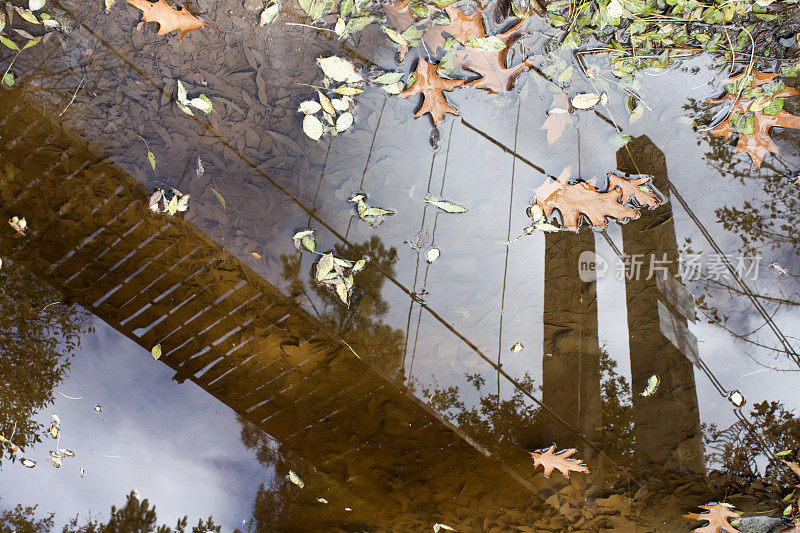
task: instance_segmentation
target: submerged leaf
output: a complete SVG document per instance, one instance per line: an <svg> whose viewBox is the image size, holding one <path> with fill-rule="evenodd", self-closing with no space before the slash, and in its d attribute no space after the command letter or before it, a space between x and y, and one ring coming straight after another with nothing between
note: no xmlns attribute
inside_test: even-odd
<svg viewBox="0 0 800 533"><path fill-rule="evenodd" d="M574 447L559 453L555 453L555 445L552 445L549 449L544 452L529 452L534 460L534 468L542 464L544 471L543 473L546 478L549 478L554 469L558 469L567 479L571 471L578 472L589 472L588 468L580 460L568 458L578 451Z"/></svg>
<svg viewBox="0 0 800 533"><path fill-rule="evenodd" d="M223 208L224 210L226 207L226 201L224 197L217 191L212 187L208 187L211 191L216 197Z"/></svg>

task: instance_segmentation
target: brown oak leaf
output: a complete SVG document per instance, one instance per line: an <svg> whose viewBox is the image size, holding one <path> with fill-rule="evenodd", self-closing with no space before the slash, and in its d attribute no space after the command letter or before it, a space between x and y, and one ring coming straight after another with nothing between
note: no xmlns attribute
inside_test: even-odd
<svg viewBox="0 0 800 533"><path fill-rule="evenodd" d="M511 90L517 77L523 72L535 65L533 59L526 59L514 67L506 68L506 61L508 53L513 45L524 33L521 28L524 22L521 22L509 30L495 36L505 43L505 48L499 51L488 51L470 47L456 52L456 65L480 75L481 77L468 83L469 87L486 89L493 93L505 92Z"/></svg>
<svg viewBox="0 0 800 533"><path fill-rule="evenodd" d="M637 205L653 207L658 206L658 198L652 193L643 191L638 187L649 182L653 177L648 176L632 179L623 178L613 174L608 174L609 182L608 190L604 192L597 191L594 178L588 182L569 183L571 167L567 167L554 182L548 178L536 191L535 201L542 209L546 217L550 217L555 208L561 213L563 228L577 232L580 215L584 215L594 227L604 228L606 224L605 217L612 217L619 220L638 218L640 214ZM631 199L635 200L636 204L631 203Z"/></svg>
<svg viewBox="0 0 800 533"><path fill-rule="evenodd" d="M443 47L446 40L444 34L449 34L464 45L467 41L469 36L478 37L485 37L485 32L482 19L482 11L480 7L477 7L472 15L468 16L463 13L459 8L454 5L448 5L445 10L450 19L450 23L446 25L433 25L423 34L423 39L428 46L435 52L438 47Z"/></svg>
<svg viewBox="0 0 800 533"><path fill-rule="evenodd" d="M554 469L558 469L568 479L570 471L579 472L589 472L588 468L583 464L582 460L568 458L578 451L573 448L568 449L560 453L555 453L555 445L551 445L549 449L542 453L536 452L529 452L534 461L534 468L542 465L544 469L543 475L547 478L549 478Z"/></svg>
<svg viewBox="0 0 800 533"><path fill-rule="evenodd" d="M176 30L180 30L180 41L189 32L200 28L208 24L193 15L184 7L180 6L176 9L171 8L164 0L157 0L155 3L148 0L127 0L127 2L143 12L141 21L146 22L159 22L159 28L158 35L164 35L172 32Z"/></svg>
<svg viewBox="0 0 800 533"><path fill-rule="evenodd" d="M420 58L415 71L416 80L410 88L402 92L397 96L408 97L421 93L423 97L422 104L414 117L418 118L425 113L430 113L435 125L443 121L445 112L458 116L457 110L448 104L442 91L451 91L455 88L464 84L465 80L452 80L439 77L437 73L437 65L429 63Z"/></svg>
<svg viewBox="0 0 800 533"><path fill-rule="evenodd" d="M389 0L382 3L382 5L387 19L391 26L400 33L404 31L415 21L412 13L408 6L410 0L394 1Z"/></svg>
<svg viewBox="0 0 800 533"><path fill-rule="evenodd" d="M572 123L570 112L572 108L569 97L563 93L554 94L551 108L548 112L548 117L544 122L541 128L547 130L547 140L548 146L552 144L562 136L567 125Z"/></svg>
<svg viewBox="0 0 800 533"><path fill-rule="evenodd" d="M700 508L709 511L702 513L690 513L682 516L689 519L695 520L708 521L707 525L694 529L693 532L700 533L717 533L721 530L727 533L741 533L728 522L728 519L735 519L740 517L739 513L732 512L729 508L722 504L717 504L712 506L704 505L699 505Z"/></svg>
<svg viewBox="0 0 800 533"><path fill-rule="evenodd" d="M800 117L792 115L782 110L773 115L765 114L762 109L753 112L755 116L755 128L752 134L736 132L730 120L730 116L709 131L712 136L721 136L728 140L735 132L739 135L736 151L749 153L757 170L768 153L779 153L779 149L769 135L769 129L776 126L800 129ZM743 98L736 99L736 94L727 94L724 98L708 100L712 103L724 102L728 103L734 102L729 114L745 114L749 112L754 100ZM754 88L770 82L778 75L774 73L768 73L752 70L749 87ZM790 88L786 88L775 94L775 98L798 95L797 90ZM745 73L743 73L728 79L728 83L736 83Z"/></svg>

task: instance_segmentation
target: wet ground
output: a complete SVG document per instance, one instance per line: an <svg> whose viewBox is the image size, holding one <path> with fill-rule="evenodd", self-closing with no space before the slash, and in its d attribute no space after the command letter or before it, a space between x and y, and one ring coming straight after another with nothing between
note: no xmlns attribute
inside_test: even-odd
<svg viewBox="0 0 800 533"><path fill-rule="evenodd" d="M419 98L397 98L373 83L355 97L354 124L347 132L308 139L297 106L316 97L323 75L314 59L337 54L366 71L414 71L418 49L396 63L397 48L373 24L356 42L338 43L331 32L307 27L299 6L285 5L274 23L258 27L261 4L197 0L189 7L215 27L157 37L154 23L135 30L140 11L121 1L106 15L101 4L63 1L52 8L66 29L15 58L16 83L0 99L0 180L3 216L27 218L24 236L8 226L0 233L3 263L0 435L5 438L0 475L0 509L38 505L29 515L53 518L57 530L75 516L107 523L112 505L145 516L140 500L156 506L158 524L212 518L225 531L429 531L438 523L463 531L686 531L703 524L680 516L723 500L744 516L791 516L793 470L800 448L797 317L798 291L798 131L772 128L778 150L756 170L749 155L705 131L730 70L704 54L634 78L644 115L633 119L603 55L581 56L601 77L585 76L573 53L559 54L576 69L566 94L608 91L608 101L590 111L574 111L562 136L549 145L543 125L558 89L542 75L548 60L519 75L515 90L498 94L467 88L445 94L458 113L434 127L427 115L414 120ZM593 231L584 219L579 232L525 231L534 190L570 166L572 178L606 180L606 174L650 175L661 205L639 208L640 218ZM317 255L293 245L294 234L312 228L317 250L349 260L372 258L354 277L347 307L330 288L315 282ZM530 453L571 448L589 471L545 475ZM154 187L190 195L188 211L172 216L147 209ZM553 28L532 16L520 41L529 55L542 57ZM211 114L181 112L174 99L179 78L193 97L204 93L214 105ZM349 198L363 192L369 205L394 210L377 228L360 219ZM451 214L423 201L430 194L468 209ZM487 33L510 28L487 10ZM753 66L772 73L785 64L761 60ZM800 98L788 98L783 110L800 115ZM15 56L4 50L2 66Z"/></svg>

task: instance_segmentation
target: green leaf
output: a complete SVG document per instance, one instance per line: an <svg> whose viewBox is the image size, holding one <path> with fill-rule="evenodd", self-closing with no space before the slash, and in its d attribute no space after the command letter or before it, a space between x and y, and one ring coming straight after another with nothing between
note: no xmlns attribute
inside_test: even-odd
<svg viewBox="0 0 800 533"><path fill-rule="evenodd" d="M260 26L264 26L273 22L279 13L281 6L280 2L274 1L265 8L261 14L260 19Z"/></svg>
<svg viewBox="0 0 800 533"><path fill-rule="evenodd" d="M13 74L9 72L3 77L2 82L3 83L9 87L13 86L15 82Z"/></svg>
<svg viewBox="0 0 800 533"><path fill-rule="evenodd" d="M500 52L506 48L506 43L497 36L481 37L475 37L470 35L468 37L466 45L475 48L486 51L495 52Z"/></svg>
<svg viewBox="0 0 800 533"><path fill-rule="evenodd" d="M385 32L390 39L400 45L407 46L410 44L403 36L396 31L388 27L384 27Z"/></svg>
<svg viewBox="0 0 800 533"><path fill-rule="evenodd" d="M151 349L151 353L155 360L157 360L161 357L162 353L162 348L160 344L160 343L156 345Z"/></svg>
<svg viewBox="0 0 800 533"><path fill-rule="evenodd" d="M467 212L467 208L460 205L456 204L428 195L424 197L425 202L439 208L446 212L451 213L462 213Z"/></svg>
<svg viewBox="0 0 800 533"><path fill-rule="evenodd" d="M24 45L23 50L27 49L38 44L41 42L41 38L35 38L30 40Z"/></svg>
<svg viewBox="0 0 800 533"><path fill-rule="evenodd" d="M372 80L376 83L386 85L390 84L395 83L401 80L404 74L403 72L387 72Z"/></svg>
<svg viewBox="0 0 800 533"><path fill-rule="evenodd" d="M408 27L405 31L402 32L401 36L410 43L420 40L422 37L424 32L419 28L413 25Z"/></svg>
<svg viewBox="0 0 800 533"><path fill-rule="evenodd" d="M763 113L766 115L775 115L783 109L784 98L775 98L770 104L763 109Z"/></svg>
<svg viewBox="0 0 800 533"><path fill-rule="evenodd" d="M302 239L309 236L313 235L314 231L315 230L303 230L298 232L294 234L293 239Z"/></svg>
<svg viewBox="0 0 800 533"><path fill-rule="evenodd" d="M12 41L6 37L4 36L0 36L0 43L4 44L7 47L13 50L19 51L20 50L18 46Z"/></svg>
<svg viewBox="0 0 800 533"><path fill-rule="evenodd" d="M214 194L224 209L226 208L226 201L224 197L217 191L214 188L210 187L211 192ZM299 237L294 237L297 238Z"/></svg>
<svg viewBox="0 0 800 533"><path fill-rule="evenodd" d="M791 452L791 450L785 450L778 452L774 455L779 456L785 456L790 454Z"/></svg>
<svg viewBox="0 0 800 533"><path fill-rule="evenodd" d="M321 281L325 279L328 274L333 270L335 262L334 258L332 253L327 253L322 256L319 260L317 264L316 271L316 277L317 281Z"/></svg>
<svg viewBox="0 0 800 533"><path fill-rule="evenodd" d="M393 211L375 207L370 207L363 211L362 217L378 216L385 215L392 215L396 213Z"/></svg>
<svg viewBox="0 0 800 533"><path fill-rule="evenodd" d="M315 241L312 236L304 236L302 239L302 243L305 248L310 251L313 252L315 251L315 247L316 245Z"/></svg>
<svg viewBox="0 0 800 533"><path fill-rule="evenodd" d="M352 10L354 5L353 0L342 0L340 7L340 16L344 18L348 16Z"/></svg>
<svg viewBox="0 0 800 533"><path fill-rule="evenodd" d="M343 283L338 283L335 287L337 295L338 295L342 302L349 306L349 290L346 283L342 282Z"/></svg>

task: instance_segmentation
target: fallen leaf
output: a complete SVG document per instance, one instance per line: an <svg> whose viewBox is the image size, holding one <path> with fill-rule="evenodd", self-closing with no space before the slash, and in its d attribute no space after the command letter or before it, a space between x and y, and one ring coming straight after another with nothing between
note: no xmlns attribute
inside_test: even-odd
<svg viewBox="0 0 800 533"><path fill-rule="evenodd" d="M157 344L151 349L151 353L155 360L157 360L161 357L162 353L162 349L160 344L161 343Z"/></svg>
<svg viewBox="0 0 800 533"><path fill-rule="evenodd" d="M151 166L154 171L155 169L156 160L154 154L149 150L148 149L147 155L147 159Z"/></svg>
<svg viewBox="0 0 800 533"><path fill-rule="evenodd" d="M18 235L24 236L27 225L26 219L24 217L20 218L14 215L9 221L9 225L16 231Z"/></svg>
<svg viewBox="0 0 800 533"><path fill-rule="evenodd" d="M440 251L437 247L432 247L427 251L426 256L426 262L430 264L437 260L440 256Z"/></svg>
<svg viewBox="0 0 800 533"><path fill-rule="evenodd" d="M586 182L569 183L571 167L567 167L555 181L548 180L536 190L535 202L542 210L545 217L550 217L554 209L558 209L561 215L563 228L577 232L579 219L582 213L593 227L604 228L606 224L605 217L612 217L618 220L639 218L638 204L653 207L658 205L653 194L643 191L638 187L651 181L650 176L628 180L609 173L609 189L604 192L597 191L593 181ZM636 205L629 200L636 199Z"/></svg>
<svg viewBox="0 0 800 533"><path fill-rule="evenodd" d="M363 81L362 77L356 70L353 64L346 60L336 56L331 56L326 58L317 58L317 62L325 75L335 81L349 83L353 83Z"/></svg>
<svg viewBox="0 0 800 533"><path fill-rule="evenodd" d="M522 29L524 22L520 23L505 32L492 37L504 45L502 49L490 49L490 50L470 48L456 51L456 64L462 68L479 74L480 78L466 83L469 87L485 89L492 93L506 92L512 90L517 77L534 65L534 60L526 59L520 63L510 68L506 68L506 62L507 56L513 45L524 33Z"/></svg>
<svg viewBox="0 0 800 533"><path fill-rule="evenodd" d="M438 533L443 530L450 531L456 531L456 530L449 526L445 524L441 523L436 523L433 525L433 529L434 533Z"/></svg>
<svg viewBox="0 0 800 533"><path fill-rule="evenodd" d="M46 0L29 0L29 10L32 11L37 11L43 8L46 3Z"/></svg>
<svg viewBox="0 0 800 533"><path fill-rule="evenodd" d="M25 458L24 458L20 460L21 464L27 468L33 468L36 466L36 462L32 460Z"/></svg>
<svg viewBox="0 0 800 533"><path fill-rule="evenodd" d="M518 353L522 351L523 350L523 346L521 342L517 342L510 349L512 353Z"/></svg>
<svg viewBox="0 0 800 533"><path fill-rule="evenodd" d="M461 43L466 44L470 37L477 38L481 38L485 37L485 32L482 20L482 11L480 7L476 8L471 16L466 16L459 8L451 4L444 9L449 18L450 22L446 25L433 24L424 34L423 39L433 53L440 47L444 47L446 40L444 34L449 34L455 39Z"/></svg>
<svg viewBox="0 0 800 533"><path fill-rule="evenodd" d="M334 266L334 258L332 253L327 253L322 256L317 263L316 270L316 275L317 281L323 281L328 274L333 270Z"/></svg>
<svg viewBox="0 0 800 533"><path fill-rule="evenodd" d="M353 115L349 112L344 112L337 118L336 123L336 129L339 133L345 131L350 128L353 124L354 120Z"/></svg>
<svg viewBox="0 0 800 533"><path fill-rule="evenodd" d="M94 409L97 413L102 412L102 406L100 405L96 405Z"/></svg>
<svg viewBox="0 0 800 533"><path fill-rule="evenodd" d="M589 472L588 468L580 460L568 458L578 451L572 447L559 453L555 453L555 445L551 445L549 449L544 452L529 452L534 460L534 469L542 464L544 471L543 473L546 478L549 478L554 469L558 469L567 479L571 471L578 472Z"/></svg>
<svg viewBox="0 0 800 533"><path fill-rule="evenodd" d="M732 518L737 519L741 516L730 510L724 504L717 504L712 506L706 505L697 506L709 512L699 513L690 513L681 516L693 520L699 520L709 522L705 526L691 530L696 533L719 533L720 530L729 533L741 533L736 529L727 520Z"/></svg>
<svg viewBox="0 0 800 533"><path fill-rule="evenodd" d="M273 1L263 10L260 16L260 20L259 25L262 26L272 23L279 13L281 6L280 2L276 1Z"/></svg>
<svg viewBox="0 0 800 533"><path fill-rule="evenodd" d="M200 28L208 24L190 13L185 7L179 6L177 10L172 8L163 0L157 0L155 3L148 0L125 0L130 4L143 12L141 21L146 22L159 22L159 28L158 35L164 35L177 30L181 31L180 40L189 32Z"/></svg>
<svg viewBox="0 0 800 533"><path fill-rule="evenodd" d="M323 133L324 129L323 125L319 119L312 115L305 115L303 122L303 130L309 138L318 141L321 137Z"/></svg>
<svg viewBox="0 0 800 533"><path fill-rule="evenodd" d="M105 7L106 13L110 13L110 11L113 6L115 2L115 0L104 0Z"/></svg>
<svg viewBox="0 0 800 533"><path fill-rule="evenodd" d="M251 256L255 258L256 259L261 259L262 257L259 253L255 252L251 252Z"/></svg>
<svg viewBox="0 0 800 533"><path fill-rule="evenodd" d="M298 108L298 111L304 114L314 114L320 111L323 108L319 102L311 100L307 101L301 102Z"/></svg>
<svg viewBox="0 0 800 533"><path fill-rule="evenodd" d="M783 275L787 275L789 274L788 270L776 262L773 262L769 265L780 274Z"/></svg>
<svg viewBox="0 0 800 533"><path fill-rule="evenodd" d="M464 84L465 80L452 80L439 77L437 73L437 66L419 58L415 72L416 80L410 88L400 93L400 97L408 97L422 93L424 101L414 116L418 118L425 113L430 113L434 123L437 124L443 121L445 112L458 116L457 110L448 104L442 91L451 91L455 88Z"/></svg>
<svg viewBox="0 0 800 533"><path fill-rule="evenodd" d="M82 467L81 466L79 473L80 471L80 477L83 478L84 478L85 472L84 468Z"/></svg>
<svg viewBox="0 0 800 533"><path fill-rule="evenodd" d="M575 96L572 100L572 106L578 109L585 110L590 109L596 105L600 100L600 96L594 93L583 93Z"/></svg>
<svg viewBox="0 0 800 533"><path fill-rule="evenodd" d="M549 146L562 136L567 125L572 123L570 112L571 108L570 100L566 94L562 93L558 93L553 96L551 108L548 112L548 117L543 124L541 128L547 130L547 142Z"/></svg>
<svg viewBox="0 0 800 533"><path fill-rule="evenodd" d="M196 175L198 179L202 177L203 176L205 171L202 160L198 157L197 162Z"/></svg>
<svg viewBox="0 0 800 533"><path fill-rule="evenodd" d="M14 6L15 11L25 20L33 24L42 24L38 19L30 10Z"/></svg>
<svg viewBox="0 0 800 533"><path fill-rule="evenodd" d="M328 504L328 500L324 498L317 498L317 500L319 503Z"/></svg>
<svg viewBox="0 0 800 533"><path fill-rule="evenodd" d="M428 195L424 197L425 202L439 208L446 212L451 213L462 213L467 212L467 208L460 205L456 204Z"/></svg>
<svg viewBox="0 0 800 533"><path fill-rule="evenodd" d="M224 210L226 207L226 201L224 197L217 191L214 188L210 187L209 188L211 191L216 197L223 208Z"/></svg>
<svg viewBox="0 0 800 533"><path fill-rule="evenodd" d="M403 72L387 72L375 78L372 82L385 85L393 84L401 80L404 74Z"/></svg>
<svg viewBox="0 0 800 533"><path fill-rule="evenodd" d="M648 397L655 393L660 383L660 378L656 375L651 375L644 390L640 395L643 397Z"/></svg>
<svg viewBox="0 0 800 533"><path fill-rule="evenodd" d="M788 113L782 110L778 110L771 114L767 113L768 108L756 111L751 110L754 100L741 97L737 98L737 94L728 93L724 98L708 100L713 103L733 103L728 116L724 121L708 131L712 136L721 136L728 140L735 132L739 137L735 152L747 152L751 157L755 168L758 169L767 153L779 154L779 149L769 135L769 130L773 127L782 127L800 129L800 117ZM769 83L776 77L778 73L768 73L752 70L750 82L745 88L753 89ZM735 115L746 115L751 112L753 113L752 133L737 131L730 118ZM797 91L792 88L785 88L772 96L776 100L782 102L781 98L798 95ZM727 80L735 87L739 86L746 71Z"/></svg>

